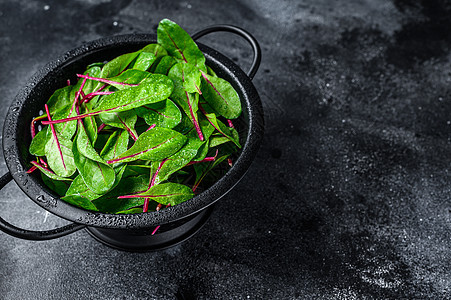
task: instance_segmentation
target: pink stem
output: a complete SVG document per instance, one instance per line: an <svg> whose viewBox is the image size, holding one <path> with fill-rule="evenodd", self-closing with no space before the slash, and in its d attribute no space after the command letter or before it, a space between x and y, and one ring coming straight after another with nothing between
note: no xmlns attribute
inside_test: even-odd
<svg viewBox="0 0 451 300"><path fill-rule="evenodd" d="M195 127L195 128L200 140L203 141L204 139L202 132L197 121L196 120L192 107L189 101L189 96L187 92L185 91L186 96L188 105L189 106L189 110L191 115L192 121Z"/></svg>
<svg viewBox="0 0 451 300"><path fill-rule="evenodd" d="M230 158L227 159L227 160L230 167L234 166L233 165L232 159Z"/></svg>
<svg viewBox="0 0 451 300"><path fill-rule="evenodd" d="M216 152L215 156L211 157L206 157L202 160L198 161L192 161L187 164L188 165L190 165L198 163L213 161L215 161L216 158L218 154L218 150L216 150Z"/></svg>
<svg viewBox="0 0 451 300"><path fill-rule="evenodd" d="M63 156L60 145L55 129L53 124L50 124L51 130L57 144L57 147L60 154L64 169L66 170L66 166L65 165ZM51 121L51 118L49 110L47 104L45 104L45 108L47 115L49 121Z"/></svg>
<svg viewBox="0 0 451 300"><path fill-rule="evenodd" d="M106 126L105 122L104 124L103 122L98 128L98 132L102 131Z"/></svg>
<svg viewBox="0 0 451 300"><path fill-rule="evenodd" d="M160 225L158 225L151 234L152 235L154 235L160 227Z"/></svg>
<svg viewBox="0 0 451 300"><path fill-rule="evenodd" d="M143 208L143 212L147 212L148 210L149 202L149 198L145 198Z"/></svg>
<svg viewBox="0 0 451 300"><path fill-rule="evenodd" d="M42 115L42 116L37 117L32 120L30 128L31 129L31 133L32 139L36 136L35 126L35 122L39 120L43 119L47 117L46 115Z"/></svg>
<svg viewBox="0 0 451 300"><path fill-rule="evenodd" d="M78 99L83 92L82 90L87 79L85 78L84 78L82 83L79 89L75 95L74 104L75 106L76 104L77 102L78 104ZM72 111L73 107L72 109L71 107L71 113Z"/></svg>
<svg viewBox="0 0 451 300"><path fill-rule="evenodd" d="M38 156L38 162L43 166L46 168L48 168L48 166L44 159L41 157L40 159Z"/></svg>
<svg viewBox="0 0 451 300"><path fill-rule="evenodd" d="M156 124L152 124L146 131L146 132L156 127Z"/></svg>
<svg viewBox="0 0 451 300"><path fill-rule="evenodd" d="M53 171L47 168L49 166L45 165L45 166L35 161L31 161L31 165L32 164L37 167L39 166L40 167L44 169L50 173L55 174Z"/></svg>
<svg viewBox="0 0 451 300"><path fill-rule="evenodd" d="M97 91L99 92L93 92L88 94L84 97L83 97L82 101L86 103L88 102L94 97L98 95L107 95L115 93L113 91L105 92Z"/></svg>
<svg viewBox="0 0 451 300"><path fill-rule="evenodd" d="M50 125L68 122L80 119L91 116L97 115L101 113L107 111L105 110L106 111L90 112L92 113L81 114L76 116L63 119L48 121L42 121L41 124L46 125Z"/></svg>
<svg viewBox="0 0 451 300"><path fill-rule="evenodd" d="M229 127L234 128L235 130L235 128L231 120L229 119L227 119L227 120Z"/></svg>
<svg viewBox="0 0 451 300"><path fill-rule="evenodd" d="M26 173L30 174L31 173L37 169L37 167L33 165Z"/></svg>
<svg viewBox="0 0 451 300"><path fill-rule="evenodd" d="M67 85L70 86L71 84L70 79L67 79Z"/></svg>
<svg viewBox="0 0 451 300"><path fill-rule="evenodd" d="M152 235L153 235L157 232L160 227L160 225L158 225L151 234ZM157 207L157 212L158 210L159 212L159 209L161 209L162 205L160 203ZM169 207L171 205L169 204L165 207ZM159 208L158 207L161 207Z"/></svg>
<svg viewBox="0 0 451 300"><path fill-rule="evenodd" d="M105 83L112 85L117 84L117 85L134 86L138 86L138 84L130 84L119 82L114 81L102 78L92 77L91 77L87 75L77 74L77 76L83 78L97 81Z"/></svg>

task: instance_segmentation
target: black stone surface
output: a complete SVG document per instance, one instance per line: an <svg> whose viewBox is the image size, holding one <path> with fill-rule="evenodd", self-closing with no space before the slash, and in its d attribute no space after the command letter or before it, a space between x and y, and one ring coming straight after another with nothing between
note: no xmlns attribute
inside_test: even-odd
<svg viewBox="0 0 451 300"><path fill-rule="evenodd" d="M32 74L52 59L88 40L122 33L143 32L154 33L159 20L166 17L174 20L191 33L211 24L228 23L242 27L255 35L261 44L264 58L254 81L264 104L266 115L266 137L257 158L243 181L219 202L210 220L197 235L181 245L157 253L129 253L117 251L100 244L83 231L56 240L41 242L25 241L0 233L0 299L363 299L451 299L451 202L450 198L451 132L451 6L448 1L433 0L305 1L133 1L83 0L71 1L0 1L0 6L0 123L14 97ZM1 216L19 226L31 229L51 229L68 223L47 213L28 199L12 182L1 191ZM224 53L246 69L252 59L247 43L227 33L219 33L214 36L202 38L202 42ZM1 152L0 174L7 171Z"/></svg>

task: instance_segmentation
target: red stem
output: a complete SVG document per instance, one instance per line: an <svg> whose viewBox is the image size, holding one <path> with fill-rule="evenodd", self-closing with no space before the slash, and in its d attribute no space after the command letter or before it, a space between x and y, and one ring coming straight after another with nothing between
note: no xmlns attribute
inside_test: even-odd
<svg viewBox="0 0 451 300"><path fill-rule="evenodd" d="M229 127L234 128L235 130L235 128L231 120L229 119L227 119L227 120Z"/></svg>
<svg viewBox="0 0 451 300"><path fill-rule="evenodd" d="M198 163L206 162L215 161L216 158L218 154L218 150L217 148L215 156L211 157L206 157L202 160L198 161L192 161L187 164L188 165L190 165Z"/></svg>
<svg viewBox="0 0 451 300"><path fill-rule="evenodd" d="M105 83L112 85L115 84L119 85L132 86L138 86L138 84L130 84L119 82L114 81L102 78L92 77L91 77L87 75L77 74L77 77L79 77L83 78L97 81Z"/></svg>
<svg viewBox="0 0 451 300"><path fill-rule="evenodd" d="M115 93L113 91L105 92L97 91L99 92L94 92L90 93L83 97L82 101L86 103L88 102L94 97L98 95L107 95Z"/></svg>
<svg viewBox="0 0 451 300"><path fill-rule="evenodd" d="M106 126L105 122L104 124L103 122L98 128L98 132L102 131Z"/></svg>
<svg viewBox="0 0 451 300"><path fill-rule="evenodd" d="M196 120L192 107L189 100L189 96L187 92L185 90L185 96L186 94L187 101L193 124L194 124L195 128L200 140L203 141L204 139L202 132L197 121Z"/></svg>
<svg viewBox="0 0 451 300"><path fill-rule="evenodd" d="M31 173L37 169L37 167L33 165L26 173L30 174Z"/></svg>
<svg viewBox="0 0 451 300"><path fill-rule="evenodd" d="M156 127L156 124L152 124L146 131L146 132Z"/></svg>
<svg viewBox="0 0 451 300"><path fill-rule="evenodd" d="M144 199L143 212L147 212L148 211L149 201L150 198L146 198Z"/></svg>
<svg viewBox="0 0 451 300"><path fill-rule="evenodd" d="M151 234L152 235L154 235L160 227L160 225L158 225Z"/></svg>
<svg viewBox="0 0 451 300"><path fill-rule="evenodd" d="M31 127L30 125L32 140L36 135L35 126L35 122L40 120L43 119L44 119L48 116L44 115L41 115L41 116L34 118L31 123Z"/></svg>

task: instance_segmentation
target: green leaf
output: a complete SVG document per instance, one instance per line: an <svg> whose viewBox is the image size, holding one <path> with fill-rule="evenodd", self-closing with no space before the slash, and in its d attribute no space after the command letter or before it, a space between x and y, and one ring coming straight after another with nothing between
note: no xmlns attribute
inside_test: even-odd
<svg viewBox="0 0 451 300"><path fill-rule="evenodd" d="M71 105L73 101L71 97L72 86L66 86L55 91L52 96L51 96L47 102L48 107L50 112L55 112L66 106L70 104Z"/></svg>
<svg viewBox="0 0 451 300"><path fill-rule="evenodd" d="M136 201L134 206L136 206L143 203L145 198L149 198L154 201L166 205L170 204L172 206L176 205L192 198L194 195L193 191L188 186L180 184L174 183L163 183L151 187L148 191L136 195L136 198L130 198L130 202L134 200Z"/></svg>
<svg viewBox="0 0 451 300"><path fill-rule="evenodd" d="M97 199L103 195L101 195L97 194L90 190L84 181L81 175L78 175L74 180L67 191L65 195L65 196L82 197L90 201ZM118 171L116 175L115 181L111 189L113 189L118 185L121 180L127 165L123 165ZM66 198L62 198L63 200Z"/></svg>
<svg viewBox="0 0 451 300"><path fill-rule="evenodd" d="M59 136L63 136L68 139L71 139L75 133L76 129L77 123L76 121L71 121L67 122L61 123L54 125L57 132ZM72 103L70 103L56 111L52 111L50 112L52 119L53 120L57 120L64 119L70 117L76 116L76 112L74 108L72 107Z"/></svg>
<svg viewBox="0 0 451 300"><path fill-rule="evenodd" d="M208 66L207 67L207 74L212 76L214 77L218 77L216 73Z"/></svg>
<svg viewBox="0 0 451 300"><path fill-rule="evenodd" d="M61 154L59 150L57 142L51 131L52 130L47 130L48 140L45 146L45 153L47 158L47 162L50 168L58 175L62 177L69 177L75 173L76 167L74 161L74 155L72 152L72 140L68 139L63 136L57 136L61 151Z"/></svg>
<svg viewBox="0 0 451 300"><path fill-rule="evenodd" d="M139 136L137 140L132 147L118 157L113 160L108 161L108 163L125 162L133 161L139 159L154 161L162 160L170 156L179 150L184 144L187 138L183 135L175 131L169 129L158 127L157 127L145 132Z"/></svg>
<svg viewBox="0 0 451 300"><path fill-rule="evenodd" d="M154 54L157 59L160 58L161 58L167 55L167 51L161 45L157 44L149 44L140 50L143 52L146 52Z"/></svg>
<svg viewBox="0 0 451 300"><path fill-rule="evenodd" d="M86 80L83 89L84 94L86 95L95 91L96 86L97 88L98 82L96 81L90 80ZM88 75L92 77L99 77L101 76L102 68L99 66L91 66L82 74L87 75ZM83 82L83 79L79 79L76 86L75 86L74 90L78 91L82 82ZM72 101L74 100L73 98Z"/></svg>
<svg viewBox="0 0 451 300"><path fill-rule="evenodd" d="M97 140L98 132L97 123L95 119L97 117L93 116L90 116L83 119L83 123L85 130L92 145L94 145L96 140ZM89 113L92 109L92 107L90 103L85 103L87 104L84 104L85 109L83 110L87 113Z"/></svg>
<svg viewBox="0 0 451 300"><path fill-rule="evenodd" d="M197 187L200 183L206 176L206 175L214 169L217 165L221 163L225 160L230 156L230 153L226 153L222 155L221 155L215 159L215 161L208 162L195 164L193 165L196 175L195 184L194 182L194 187Z"/></svg>
<svg viewBox="0 0 451 300"><path fill-rule="evenodd" d="M160 170L155 178L155 184L159 184L158 183L168 179L170 175L184 167L196 156L201 146L207 142L205 141L201 141L197 136L196 132L193 130L187 134L188 139L185 145L177 152L173 155L168 158L162 165ZM201 120L200 124L207 141L209 137L214 130L213 126L205 120ZM160 163L158 161L158 166Z"/></svg>
<svg viewBox="0 0 451 300"><path fill-rule="evenodd" d="M137 134L134 128L135 124L137 120L137 116L134 110L128 110L130 111L102 113L99 116L102 122L113 127L120 128L125 130L129 133L132 138L136 139L138 135Z"/></svg>
<svg viewBox="0 0 451 300"><path fill-rule="evenodd" d="M97 108L92 112L107 112L116 111L116 112L129 110L140 106L158 102L166 99L171 95L173 88L173 82L166 76L158 74L153 74L148 78L144 79L139 86L121 90L109 95L103 97Z"/></svg>
<svg viewBox="0 0 451 300"><path fill-rule="evenodd" d="M172 56L194 65L198 68L206 72L205 59L204 55L199 49L197 45L188 34L180 26L173 22L167 19L163 19L159 24L157 31L157 37L158 43L164 47L168 52Z"/></svg>
<svg viewBox="0 0 451 300"><path fill-rule="evenodd" d="M174 78L173 80L174 84L174 89L171 98L175 101L178 106L180 106L185 113L189 118L195 127L199 126L198 125L198 113L197 115L199 99L199 94L195 93L189 93L184 90L183 83L182 81Z"/></svg>
<svg viewBox="0 0 451 300"><path fill-rule="evenodd" d="M203 73L202 76L202 84L201 88L203 97L217 113L228 119L233 119L238 117L241 113L241 103L238 94L235 90L230 83L223 79L218 77L214 77Z"/></svg>
<svg viewBox="0 0 451 300"><path fill-rule="evenodd" d="M143 71L147 71L155 61L156 60L156 56L152 53L148 52L141 52L133 63L131 64L130 69L140 70Z"/></svg>
<svg viewBox="0 0 451 300"><path fill-rule="evenodd" d="M196 93L200 92L201 80L201 73L194 65L182 62L179 62L172 67L168 73L168 77L172 79L177 79L183 82L183 86L186 92L191 93Z"/></svg>
<svg viewBox="0 0 451 300"><path fill-rule="evenodd" d="M142 106L134 109L139 117L143 118L148 125L156 124L157 127L173 128L179 124L182 118L182 114L176 104L169 99L165 101L161 101L157 103Z"/></svg>
<svg viewBox="0 0 451 300"><path fill-rule="evenodd" d="M91 201L100 197L101 195L97 194L90 190L84 181L81 175L79 174L73 181L69 188L66 192L65 196L73 196L82 197L90 201ZM61 198L65 201L65 197Z"/></svg>
<svg viewBox="0 0 451 300"><path fill-rule="evenodd" d="M104 65L100 74L101 79L102 78L110 78L116 76L126 69L130 64L141 52L141 50L138 51L124 54L117 57L113 59Z"/></svg>
<svg viewBox="0 0 451 300"><path fill-rule="evenodd" d="M210 143L209 140L208 140L200 146L197 152L195 157L192 158L192 161L200 161L204 159L207 155L210 147Z"/></svg>
<svg viewBox="0 0 451 300"><path fill-rule="evenodd" d="M235 134L234 135L233 128L227 127L227 126L215 117L217 116L213 113L205 113L204 115L217 131L232 142L238 147L241 148L241 146L238 139L239 138L237 133Z"/></svg>
<svg viewBox="0 0 451 300"><path fill-rule="evenodd" d="M37 163L33 161L32 160L31 164L36 167L41 171L41 173L45 175L45 176L54 180L63 181L72 181L72 179L60 176L56 174L50 170Z"/></svg>
<svg viewBox="0 0 451 300"><path fill-rule="evenodd" d="M110 135L101 152L100 155L104 160L110 160L120 155L126 151L128 147L129 135L127 131L123 130L116 130Z"/></svg>
<svg viewBox="0 0 451 300"><path fill-rule="evenodd" d="M109 192L103 196L99 198L92 201L94 204L100 211L108 213L114 213L128 209L134 207L129 205L127 199L117 199L117 197L123 195L127 195L137 193L145 190L148 188L149 180L149 175L140 175L142 176L128 177L123 177L119 184L113 189Z"/></svg>
<svg viewBox="0 0 451 300"><path fill-rule="evenodd" d="M158 63L153 71L153 73L167 75L170 69L173 65L177 63L177 60L170 56L166 56L162 57L159 63Z"/></svg>
<svg viewBox="0 0 451 300"><path fill-rule="evenodd" d="M74 162L80 174L88 188L96 194L103 194L112 188L115 181L115 173L112 167L105 162L94 149L85 131L84 126L80 125L78 131L76 139L76 146L75 143L73 148L74 156Z"/></svg>
<svg viewBox="0 0 451 300"><path fill-rule="evenodd" d="M149 77L153 74L141 70L133 69L128 69L123 72L117 76L109 79L112 81L121 83L132 84L140 84L144 79ZM112 83L111 85L115 87L120 90L130 88L130 86Z"/></svg>
<svg viewBox="0 0 451 300"><path fill-rule="evenodd" d="M42 130L38 132L31 142L29 149L30 154L37 156L45 156L45 146L47 142L49 137L47 134L47 130L48 126L45 126Z"/></svg>
<svg viewBox="0 0 451 300"><path fill-rule="evenodd" d="M74 194L75 195L70 195L62 197L63 200L68 203L81 208L93 211L98 211L97 207L90 201L84 197L83 196Z"/></svg>

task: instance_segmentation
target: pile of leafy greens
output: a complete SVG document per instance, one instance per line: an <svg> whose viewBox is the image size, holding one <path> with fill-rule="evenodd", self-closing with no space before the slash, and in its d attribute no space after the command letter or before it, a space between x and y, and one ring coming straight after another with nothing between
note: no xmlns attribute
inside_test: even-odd
<svg viewBox="0 0 451 300"><path fill-rule="evenodd" d="M158 25L158 44L150 44L138 51L121 55L106 63L96 63L89 65L83 74L77 74L78 83L56 90L47 102L41 115L32 120L31 129L32 141L28 151L37 158L30 163L34 166L27 172L40 171L43 181L65 201L73 205L89 210L110 213L138 213L178 204L192 198L201 182L217 180L222 174L232 162L230 156L240 148L239 138L231 120L237 118L241 112L241 103L238 95L229 82L220 78L206 65L204 56L190 36L174 22L164 18ZM37 123L42 130L36 132Z"/></svg>

